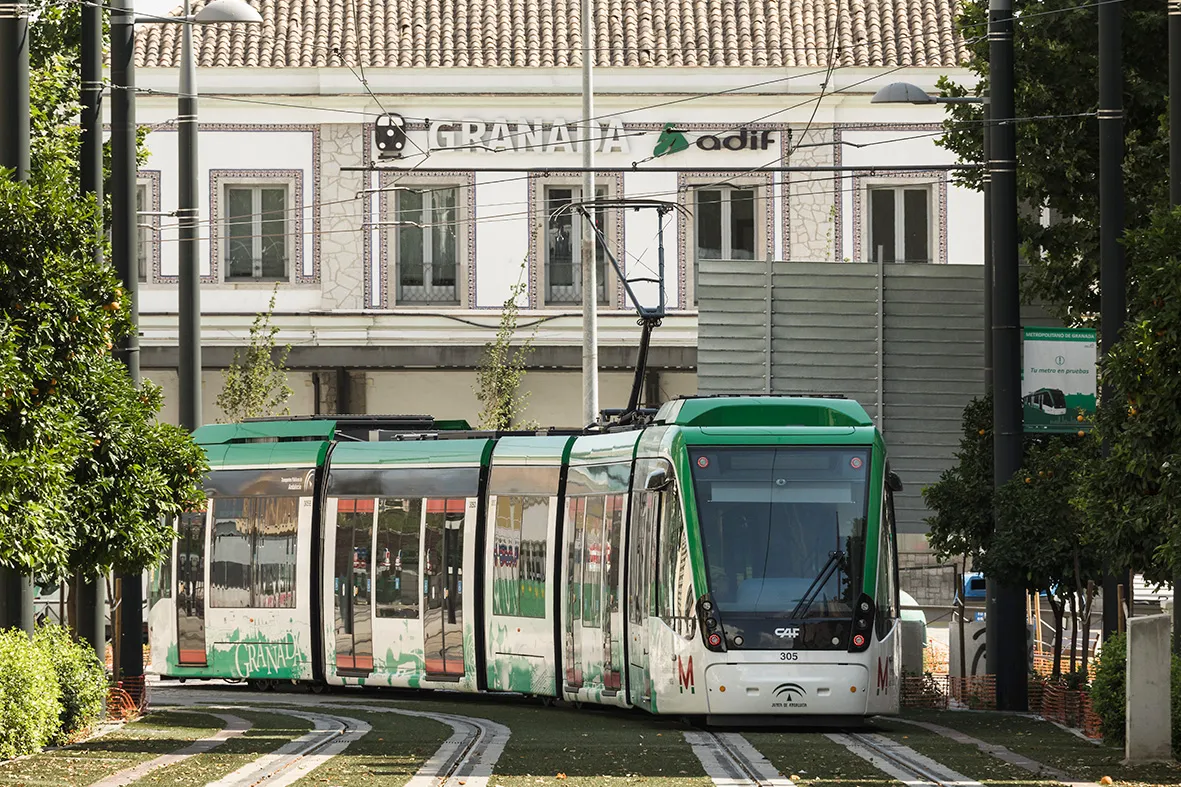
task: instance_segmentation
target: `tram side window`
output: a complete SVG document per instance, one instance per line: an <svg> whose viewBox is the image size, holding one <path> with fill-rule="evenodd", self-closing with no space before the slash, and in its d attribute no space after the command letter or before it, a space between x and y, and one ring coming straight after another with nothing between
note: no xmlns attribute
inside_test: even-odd
<svg viewBox="0 0 1181 787"><path fill-rule="evenodd" d="M493 581L493 614L538 618L545 618L545 576L546 537L549 503L549 498L541 496L501 495L496 497L495 518Z"/></svg>
<svg viewBox="0 0 1181 787"><path fill-rule="evenodd" d="M629 573L628 587L630 616L633 623L642 624L647 615L652 612L650 590L654 578L651 573L655 562L652 550L654 546L652 542L656 527L660 509L658 495L652 491L634 492L632 498L632 522L630 554L632 558Z"/></svg>
<svg viewBox="0 0 1181 787"><path fill-rule="evenodd" d="M254 498L214 498L212 505L213 530L210 569L210 606L221 608L245 608L251 606L252 567L251 550Z"/></svg>
<svg viewBox="0 0 1181 787"><path fill-rule="evenodd" d="M664 514L661 532L660 581L660 613L663 620L681 636L691 640L695 633L694 603L691 566L685 530L681 513L680 499L674 486L664 493Z"/></svg>
<svg viewBox="0 0 1181 787"><path fill-rule="evenodd" d="M254 581L251 607L274 608L294 608L296 588L296 560L299 499L294 497L267 497L256 499L255 539L253 547Z"/></svg>
<svg viewBox="0 0 1181 787"><path fill-rule="evenodd" d="M606 577L605 590L607 597L605 610L608 614L620 611L618 595L620 562L619 552L624 512L625 494L614 494L606 496L606 508L604 518L605 533L603 551L603 559Z"/></svg>
<svg viewBox="0 0 1181 787"><path fill-rule="evenodd" d="M384 618L418 619L419 613L421 576L419 561L422 499L386 498L379 500L374 592L376 603L376 617Z"/></svg>
<svg viewBox="0 0 1181 787"><path fill-rule="evenodd" d="M172 593L172 555L170 549L161 563L150 570L148 586L149 600L149 609L163 599L171 598ZM171 520L174 530L175 528L175 520Z"/></svg>
<svg viewBox="0 0 1181 787"><path fill-rule="evenodd" d="M212 505L213 531L210 601L212 608L295 608L298 514L299 497L256 497L251 498L216 498Z"/></svg>
<svg viewBox="0 0 1181 787"><path fill-rule="evenodd" d="M892 502L887 494L883 507L879 541L876 630L879 638L883 638L888 634L899 611L898 604L897 563L895 540L895 526Z"/></svg>
<svg viewBox="0 0 1181 787"><path fill-rule="evenodd" d="M603 578L603 529L605 502L605 496L596 495L586 498L586 510L582 541L583 545L582 618L584 625L592 627L602 627Z"/></svg>

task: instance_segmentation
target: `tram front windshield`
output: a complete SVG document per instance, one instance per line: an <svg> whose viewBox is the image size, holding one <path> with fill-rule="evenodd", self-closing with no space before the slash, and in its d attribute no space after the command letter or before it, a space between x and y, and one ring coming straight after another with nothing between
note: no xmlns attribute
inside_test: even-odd
<svg viewBox="0 0 1181 787"><path fill-rule="evenodd" d="M721 613L785 616L789 619L850 617L860 588L861 564L864 549L869 473L869 448L748 447L691 449L693 479L711 594Z"/></svg>

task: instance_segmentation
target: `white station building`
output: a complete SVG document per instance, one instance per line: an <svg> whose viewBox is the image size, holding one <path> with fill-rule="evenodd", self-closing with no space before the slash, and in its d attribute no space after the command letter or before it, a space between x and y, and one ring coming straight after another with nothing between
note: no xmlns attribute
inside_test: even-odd
<svg viewBox="0 0 1181 787"><path fill-rule="evenodd" d="M224 369L277 288L274 321L291 350L292 413L422 413L476 421L475 370L513 284L524 280L519 336L533 336L527 417L544 424L577 425L581 420L580 222L561 206L582 199L581 41L575 0L254 0L263 24L195 28L198 67L204 419L213 422ZM932 92L943 74L970 84L954 0L597 0L592 131L598 197L663 200L684 208L668 212L603 209L599 217L608 244L629 278L655 278L662 227L668 316L654 335L645 403L696 392L697 261L757 259L841 263L871 260L879 248L887 261L981 264L983 198L952 183L952 155L936 145L944 110L938 106L871 105L872 94L890 82L910 81ZM148 126L148 159L139 176L142 211L140 304L144 374L166 390L165 419L176 420L177 262L178 137L175 127L181 49L178 25L137 25L137 120ZM601 408L626 404L640 328L618 277L600 255ZM385 113L402 118L408 139L400 157L381 158L374 127ZM656 303L655 284L636 285L646 303Z"/></svg>

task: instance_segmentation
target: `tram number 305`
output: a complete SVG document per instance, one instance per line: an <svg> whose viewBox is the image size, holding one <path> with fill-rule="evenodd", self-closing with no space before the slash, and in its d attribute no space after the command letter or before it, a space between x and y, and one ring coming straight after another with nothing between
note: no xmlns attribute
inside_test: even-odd
<svg viewBox="0 0 1181 787"><path fill-rule="evenodd" d="M780 661L797 661L799 656L798 652L784 651L785 652L780 652L779 657Z"/></svg>

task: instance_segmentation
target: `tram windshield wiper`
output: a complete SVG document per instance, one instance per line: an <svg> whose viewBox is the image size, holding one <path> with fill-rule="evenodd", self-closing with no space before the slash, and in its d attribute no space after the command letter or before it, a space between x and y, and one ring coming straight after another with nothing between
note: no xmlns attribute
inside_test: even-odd
<svg viewBox="0 0 1181 787"><path fill-rule="evenodd" d="M811 607L819 593L828 581L832 574L844 565L845 552L840 550L829 553L828 558L790 615L788 620L797 620L803 617Z"/></svg>

